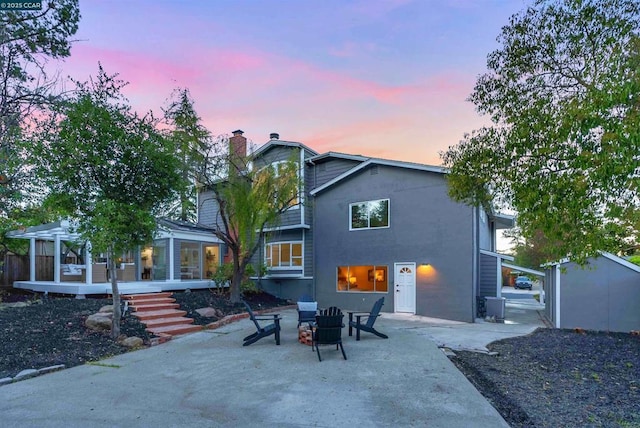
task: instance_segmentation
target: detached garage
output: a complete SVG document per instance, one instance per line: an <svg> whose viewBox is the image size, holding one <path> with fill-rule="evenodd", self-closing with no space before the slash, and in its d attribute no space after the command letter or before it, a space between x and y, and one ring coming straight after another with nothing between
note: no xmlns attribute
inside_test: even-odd
<svg viewBox="0 0 640 428"><path fill-rule="evenodd" d="M587 265L582 267L567 259L546 266L544 290L547 298L545 308L546 315L557 328L579 328L591 330L625 332L640 330L640 267L612 254L603 252L599 257L589 259Z"/></svg>

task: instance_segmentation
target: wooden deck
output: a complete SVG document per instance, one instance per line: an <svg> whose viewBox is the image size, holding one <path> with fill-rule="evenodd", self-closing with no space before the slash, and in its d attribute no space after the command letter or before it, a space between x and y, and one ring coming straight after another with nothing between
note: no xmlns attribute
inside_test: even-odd
<svg viewBox="0 0 640 428"><path fill-rule="evenodd" d="M74 295L78 298L83 298L88 295L98 295L111 294L111 283L106 283L88 284L81 282L64 282L56 283L52 281L15 281L12 287L16 288L30 290L35 292L65 294ZM176 280L172 281L146 281L118 282L118 289L121 294L132 294L155 293L165 291L182 291L188 289L205 289L214 287L215 283L210 280Z"/></svg>

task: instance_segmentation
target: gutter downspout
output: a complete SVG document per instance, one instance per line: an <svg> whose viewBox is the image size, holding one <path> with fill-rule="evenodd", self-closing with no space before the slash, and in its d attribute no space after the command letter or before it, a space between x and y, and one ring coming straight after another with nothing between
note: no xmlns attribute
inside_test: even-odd
<svg viewBox="0 0 640 428"><path fill-rule="evenodd" d="M554 302L555 300L555 327L560 329L560 302L561 304L560 297L560 276L561 272L560 265L559 263L555 268L555 297Z"/></svg>

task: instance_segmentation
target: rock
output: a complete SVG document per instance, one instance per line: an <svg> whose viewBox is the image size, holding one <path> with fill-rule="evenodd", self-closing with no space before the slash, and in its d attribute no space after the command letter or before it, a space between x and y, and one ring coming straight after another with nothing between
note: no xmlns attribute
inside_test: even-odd
<svg viewBox="0 0 640 428"><path fill-rule="evenodd" d="M195 311L199 314L204 317L215 317L220 318L221 316L221 311L218 309L213 308L209 307L204 308L196 309Z"/></svg>
<svg viewBox="0 0 640 428"><path fill-rule="evenodd" d="M120 344L126 347L131 348L137 348L143 346L143 341L141 338L134 336L130 337L128 337L121 341L119 341Z"/></svg>
<svg viewBox="0 0 640 428"><path fill-rule="evenodd" d="M94 314L90 315L85 322L86 327L93 330L98 331L107 331L111 329L112 321L112 314L101 312Z"/></svg>
<svg viewBox="0 0 640 428"><path fill-rule="evenodd" d="M107 305L103 306L99 309L99 313L113 313L113 305Z"/></svg>
<svg viewBox="0 0 640 428"><path fill-rule="evenodd" d="M9 377L5 378L1 378L0 381L0 386L8 384L13 382L13 378Z"/></svg>

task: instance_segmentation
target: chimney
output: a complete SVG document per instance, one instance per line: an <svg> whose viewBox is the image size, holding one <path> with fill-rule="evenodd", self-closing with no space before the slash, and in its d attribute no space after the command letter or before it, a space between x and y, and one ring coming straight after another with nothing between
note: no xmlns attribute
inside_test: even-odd
<svg viewBox="0 0 640 428"><path fill-rule="evenodd" d="M271 133L270 136L270 140L279 140L279 134L277 133Z"/></svg>
<svg viewBox="0 0 640 428"><path fill-rule="evenodd" d="M246 157L247 153L247 139L243 135L243 130L237 130L233 132L233 136L229 140L229 146L230 154L240 158Z"/></svg>

